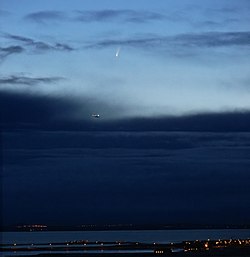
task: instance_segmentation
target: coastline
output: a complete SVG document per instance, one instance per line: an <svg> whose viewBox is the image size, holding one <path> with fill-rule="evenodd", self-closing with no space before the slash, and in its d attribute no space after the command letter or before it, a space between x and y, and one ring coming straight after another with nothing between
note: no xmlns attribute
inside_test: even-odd
<svg viewBox="0 0 250 257"><path fill-rule="evenodd" d="M80 253L39 253L41 254L27 255L14 255L17 257L154 257L158 256L153 253L99 253L101 254L93 253L84 253L86 254ZM236 257L244 257L242 256L249 257L250 255L250 249L246 249L248 250L232 251L218 251L196 252L187 252L171 253L162 255L162 257L164 256L189 257L197 257L215 256Z"/></svg>
<svg viewBox="0 0 250 257"><path fill-rule="evenodd" d="M100 242L78 241L64 242L53 244L33 244L28 246L23 244L17 245L18 244L11 245L9 244L1 245L1 251L5 257L9 256L22 257L157 257L172 256L181 257L188 256L193 257L198 256L230 256L234 257L239 256L250 256L250 239L230 239L224 240L205 240L185 241L178 243L161 244L153 243L125 242L115 241L117 242Z"/></svg>

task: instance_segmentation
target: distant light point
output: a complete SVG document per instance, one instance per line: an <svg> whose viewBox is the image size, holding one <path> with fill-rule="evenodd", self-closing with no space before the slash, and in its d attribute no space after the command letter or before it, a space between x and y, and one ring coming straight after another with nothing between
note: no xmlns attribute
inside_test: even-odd
<svg viewBox="0 0 250 257"><path fill-rule="evenodd" d="M98 114L92 114L91 116L94 118L100 118L100 115Z"/></svg>

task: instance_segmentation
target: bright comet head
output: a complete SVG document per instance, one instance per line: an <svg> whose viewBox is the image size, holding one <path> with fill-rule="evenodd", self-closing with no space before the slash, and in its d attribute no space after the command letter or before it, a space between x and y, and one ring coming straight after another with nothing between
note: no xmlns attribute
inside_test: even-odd
<svg viewBox="0 0 250 257"><path fill-rule="evenodd" d="M120 48L121 47L119 47L116 52L115 56L118 57L119 56Z"/></svg>

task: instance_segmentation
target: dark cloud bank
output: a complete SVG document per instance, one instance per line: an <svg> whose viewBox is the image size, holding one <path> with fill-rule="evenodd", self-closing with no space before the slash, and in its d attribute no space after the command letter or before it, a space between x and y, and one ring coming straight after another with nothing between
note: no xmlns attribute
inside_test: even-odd
<svg viewBox="0 0 250 257"><path fill-rule="evenodd" d="M250 192L249 187L250 171L250 133L170 132L117 132L91 131L87 132L79 131L47 131L21 130L3 133L3 139L4 152L3 159L3 212L4 224L41 223L63 225L94 223L121 223L152 224L162 223L207 224L249 224L249 206Z"/></svg>
<svg viewBox="0 0 250 257"><path fill-rule="evenodd" d="M250 112L246 111L196 114L177 117L177 116L133 118L109 120L109 116L115 112L119 113L120 109L116 106L91 98L87 98L79 100L73 98L69 99L61 97L44 96L31 94L22 94L6 92L0 92L0 106L2 114L2 127L7 129L10 128L16 129L21 128L36 128L54 130L103 130L110 131L114 130L123 131L145 131L210 131L216 131L220 132L235 131L250 131ZM28 85L36 83L47 82L52 82L61 78L40 78L14 77L0 79L2 83L6 83L11 82L15 84L19 83ZM93 110L101 110L101 119L93 119L91 116ZM80 118L76 114L80 112Z"/></svg>
<svg viewBox="0 0 250 257"><path fill-rule="evenodd" d="M3 203L3 220L5 225L25 223L41 223L65 225L92 223L146 223L150 224L163 223L234 224L249 224L250 189L249 191L250 169L250 112L240 113L203 114L186 116L131 119L105 121L105 116L98 119L91 120L91 111L96 105L107 114L116 108L99 101L87 98L82 107L76 99L68 99L57 97L1 92L0 103L2 131ZM72 118L74 113L79 111L79 107L88 118L82 121Z"/></svg>

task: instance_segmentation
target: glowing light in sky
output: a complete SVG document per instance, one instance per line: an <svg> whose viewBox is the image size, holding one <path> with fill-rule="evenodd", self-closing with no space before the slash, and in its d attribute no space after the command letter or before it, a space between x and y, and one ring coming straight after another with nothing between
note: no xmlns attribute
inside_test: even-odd
<svg viewBox="0 0 250 257"><path fill-rule="evenodd" d="M120 47L119 47L116 52L115 56L118 57L119 57L120 49Z"/></svg>

